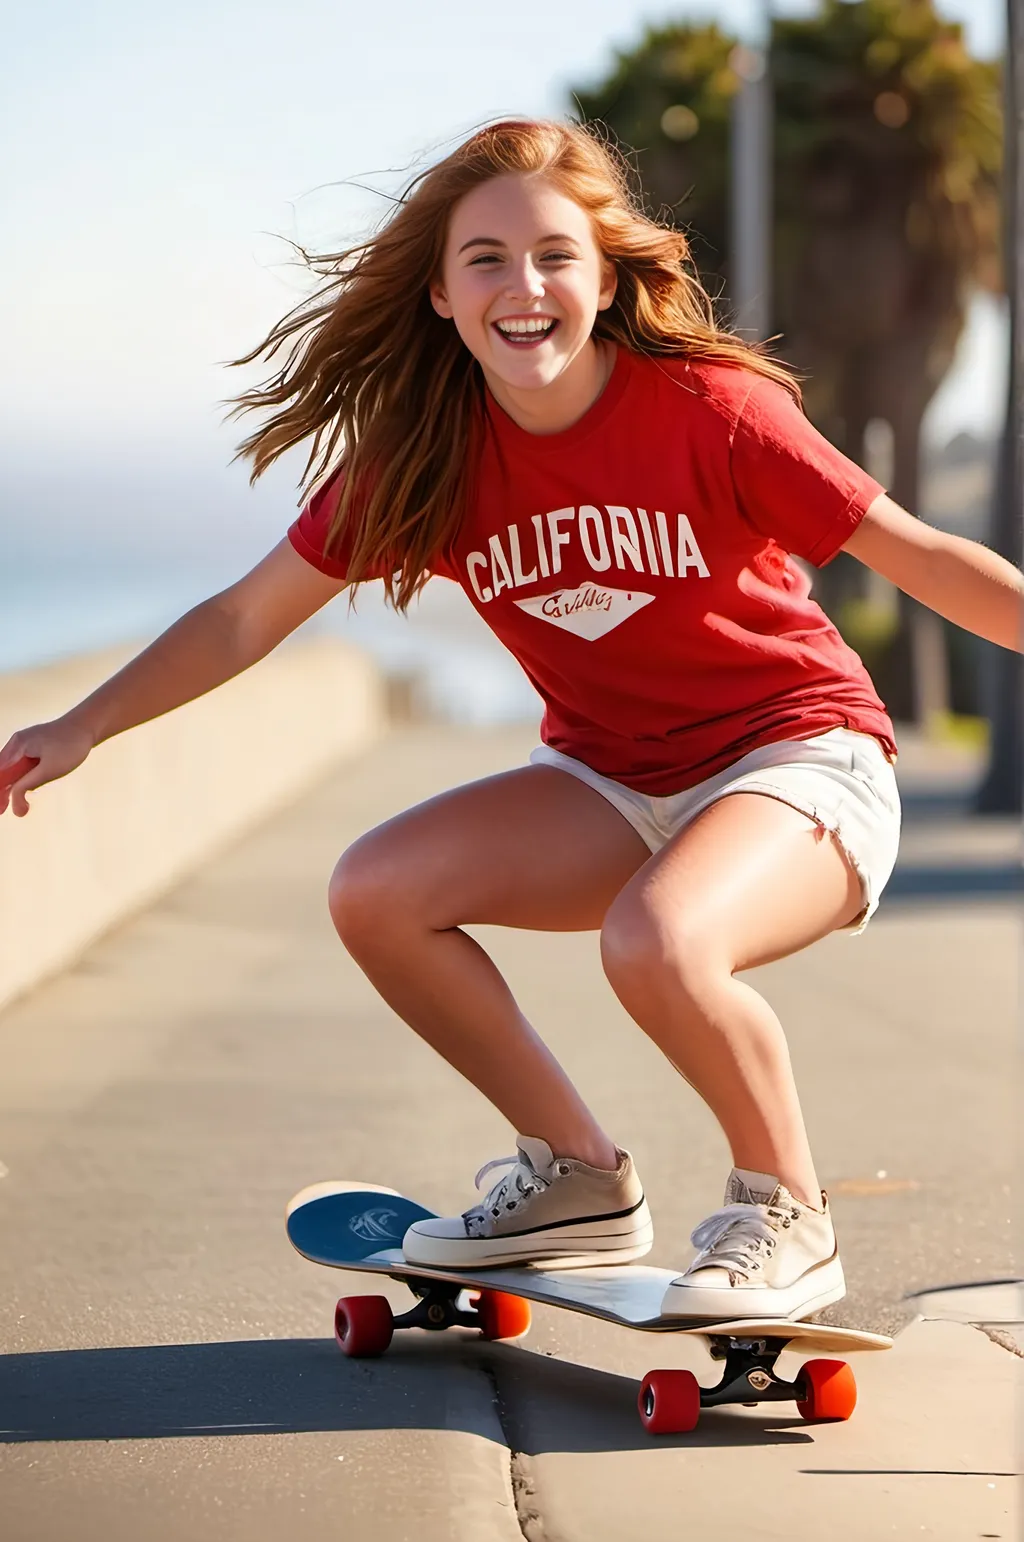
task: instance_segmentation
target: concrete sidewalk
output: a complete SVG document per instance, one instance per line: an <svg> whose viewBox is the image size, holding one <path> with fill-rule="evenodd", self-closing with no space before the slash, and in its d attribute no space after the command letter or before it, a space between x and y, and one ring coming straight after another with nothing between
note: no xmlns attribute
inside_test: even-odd
<svg viewBox="0 0 1024 1542"><path fill-rule="evenodd" d="M923 756L906 871L963 869L966 879L893 895L863 939L834 938L755 977L786 1023L821 1172L832 1194L851 1293L831 1318L900 1334L892 1353L855 1359L862 1402L849 1424L806 1427L789 1407L708 1413L692 1437L650 1440L635 1415L637 1380L651 1366L691 1364L705 1381L713 1374L690 1341L634 1334L543 1309L522 1345L483 1345L457 1335L401 1338L381 1362L345 1361L329 1337L334 1296L381 1285L315 1268L289 1250L280 1220L287 1197L307 1182L338 1175L391 1184L446 1212L465 1205L474 1168L512 1145L503 1121L389 1013L336 943L323 900L335 854L365 827L444 786L523 761L533 736L525 730L478 733L422 728L395 734L90 952L80 965L0 1015L0 1157L9 1172L0 1184L0 1510L4 1542L169 1542L275 1538L503 1542L675 1542L682 1530L727 1539L932 1537L947 1542L1014 1535L1018 1297L983 1288L1012 1276L1010 1187L1017 1119L1018 902L1012 884L1015 831L970 821L933 822L966 781ZM595 937L481 932L529 1013L643 1172L659 1232L652 1263L683 1264L693 1223L719 1203L728 1157L713 1119L618 1008L599 973Z"/></svg>

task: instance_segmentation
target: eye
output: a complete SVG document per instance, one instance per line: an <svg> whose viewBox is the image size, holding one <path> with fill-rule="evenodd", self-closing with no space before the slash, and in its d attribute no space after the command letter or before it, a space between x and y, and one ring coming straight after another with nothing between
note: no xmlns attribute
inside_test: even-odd
<svg viewBox="0 0 1024 1542"><path fill-rule="evenodd" d="M547 263L557 263L570 262L576 260L575 254L563 251L552 251L544 254L540 260ZM502 259L499 253L490 252L480 254L469 261L468 266L491 265L500 262Z"/></svg>

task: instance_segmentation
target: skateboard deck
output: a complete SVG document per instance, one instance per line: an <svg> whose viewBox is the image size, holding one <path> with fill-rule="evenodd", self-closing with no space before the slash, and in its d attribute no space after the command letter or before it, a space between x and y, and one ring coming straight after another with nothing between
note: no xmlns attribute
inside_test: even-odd
<svg viewBox="0 0 1024 1542"><path fill-rule="evenodd" d="M806 1363L792 1383L780 1378L774 1364L784 1348L803 1354L842 1354L891 1348L891 1339L865 1331L785 1319L747 1318L716 1322L663 1315L660 1308L667 1286L681 1271L634 1264L567 1269L535 1265L491 1267L477 1270L438 1269L407 1263L400 1248L404 1232L416 1221L435 1217L430 1210L387 1187L338 1181L312 1185L295 1196L287 1207L286 1226L291 1244L307 1259L330 1267L386 1275L406 1283L419 1301L397 1319L383 1297L347 1297L338 1302L334 1329L341 1348L350 1355L375 1355L387 1348L396 1327L476 1327L488 1339L520 1337L529 1326L529 1302L557 1306L643 1332L684 1334L704 1340L712 1359L726 1361L719 1386L702 1389L690 1371L654 1371L645 1378L638 1399L642 1421L653 1434L694 1428L700 1409L725 1403L794 1400L804 1418L846 1418L857 1400L852 1374L844 1362L828 1359ZM475 1293L465 1305L461 1299L466 1291Z"/></svg>

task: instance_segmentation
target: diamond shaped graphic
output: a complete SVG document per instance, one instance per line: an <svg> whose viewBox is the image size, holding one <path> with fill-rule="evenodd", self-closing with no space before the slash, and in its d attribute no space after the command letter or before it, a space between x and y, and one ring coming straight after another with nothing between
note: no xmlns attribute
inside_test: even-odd
<svg viewBox="0 0 1024 1542"><path fill-rule="evenodd" d="M596 640L615 628L654 599L654 595L635 590L626 591L608 588L595 583L587 583L573 589L558 589L548 594L515 601L516 605L528 613L574 633L587 640Z"/></svg>

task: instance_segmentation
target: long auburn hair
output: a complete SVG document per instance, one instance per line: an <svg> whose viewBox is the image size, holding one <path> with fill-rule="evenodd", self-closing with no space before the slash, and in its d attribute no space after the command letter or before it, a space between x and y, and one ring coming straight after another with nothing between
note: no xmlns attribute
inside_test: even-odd
<svg viewBox="0 0 1024 1542"><path fill-rule="evenodd" d="M308 267L327 282L282 318L258 347L232 364L272 361L287 344L284 361L264 384L236 396L229 417L274 408L273 416L239 445L235 458L250 459L252 483L286 450L313 437L304 473L303 499L340 465L345 469L327 544L330 551L344 536L350 584L384 570L388 600L403 611L428 578L431 563L453 538L463 513L482 430L483 374L451 322L435 314L427 287L440 273L450 212L467 192L497 175L542 173L589 215L599 248L617 271L617 290L610 308L598 313L593 334L644 355L673 355L743 367L776 381L801 400L799 385L782 365L717 324L712 301L692 267L686 234L648 218L633 192L626 158L590 127L544 120L508 120L484 127L437 164L414 178L381 228L355 247L316 256L297 246Z"/></svg>

